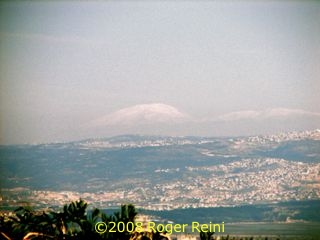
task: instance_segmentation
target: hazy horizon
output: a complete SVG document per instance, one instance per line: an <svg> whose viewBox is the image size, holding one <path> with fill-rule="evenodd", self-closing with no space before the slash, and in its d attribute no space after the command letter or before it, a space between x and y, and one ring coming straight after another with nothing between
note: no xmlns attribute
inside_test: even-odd
<svg viewBox="0 0 320 240"><path fill-rule="evenodd" d="M31 2L0 2L0 17L0 144L36 143L78 140L95 137L105 137L126 134L159 135L229 136L275 133L295 130L299 131L320 128L320 80L320 2L312 1L257 2L247 1L234 2L206 1L197 2L187 1L161 1L143 2L139 1L73 2Z"/></svg>

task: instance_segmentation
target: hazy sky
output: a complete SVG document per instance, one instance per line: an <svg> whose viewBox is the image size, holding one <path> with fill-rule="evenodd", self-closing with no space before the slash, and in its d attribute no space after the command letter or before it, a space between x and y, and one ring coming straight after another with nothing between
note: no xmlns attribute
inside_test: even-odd
<svg viewBox="0 0 320 240"><path fill-rule="evenodd" d="M229 1L144 1L52 2L31 1L7 3L0 1L0 98L0 144L47 142L106 136L128 133L198 135L232 135L271 132L275 131L311 129L320 126L320 2L314 1Z"/></svg>

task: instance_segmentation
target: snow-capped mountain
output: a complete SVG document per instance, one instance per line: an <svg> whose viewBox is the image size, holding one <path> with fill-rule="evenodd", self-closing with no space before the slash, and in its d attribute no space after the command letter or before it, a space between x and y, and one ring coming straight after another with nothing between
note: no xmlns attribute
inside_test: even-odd
<svg viewBox="0 0 320 240"><path fill-rule="evenodd" d="M143 104L137 105L130 107L124 108L102 117L98 119L94 122L96 126L124 125L146 124L151 123L174 123L186 121L189 117L184 113L183 113L176 108L172 106L166 104L160 103L154 103L152 104Z"/></svg>

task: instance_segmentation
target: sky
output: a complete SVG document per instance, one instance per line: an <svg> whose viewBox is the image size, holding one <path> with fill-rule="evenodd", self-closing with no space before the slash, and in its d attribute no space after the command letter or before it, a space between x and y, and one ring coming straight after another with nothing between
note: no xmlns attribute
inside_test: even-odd
<svg viewBox="0 0 320 240"><path fill-rule="evenodd" d="M259 134L320 128L320 2L314 1L100 1L93 2L85 1L40 1L10 2L0 1L0 144L13 144L70 141L96 137L107 137L122 134L224 136Z"/></svg>

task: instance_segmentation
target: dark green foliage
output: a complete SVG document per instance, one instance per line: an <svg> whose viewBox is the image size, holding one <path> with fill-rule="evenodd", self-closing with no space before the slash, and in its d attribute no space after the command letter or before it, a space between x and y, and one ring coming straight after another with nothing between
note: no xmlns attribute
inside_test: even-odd
<svg viewBox="0 0 320 240"><path fill-rule="evenodd" d="M130 204L121 206L120 212L116 212L109 216L102 212L98 209L94 209L91 213L87 214L87 208L88 204L80 198L80 200L64 205L62 211L55 212L55 211L42 212L40 213L35 211L29 207L20 207L16 209L13 216L0 215L0 240L3 236L7 236L11 239L22 239L26 236L33 236L33 239L64 239L68 240L79 239L96 239L119 240L128 240L131 234L128 231L111 233L106 232L102 234L98 234L95 229L96 223L102 221L109 225L111 221L116 223L121 222L125 223L133 222L137 214L134 206Z"/></svg>
<svg viewBox="0 0 320 240"><path fill-rule="evenodd" d="M111 222L117 223L122 222L125 224L132 222L134 224L137 213L135 207L130 204L121 206L120 211L108 215L102 212L98 209L94 209L90 212L87 211L87 203L81 200L64 205L61 211L36 212L31 207L20 207L16 209L13 215L7 215L0 213L0 239L22 239L27 236L32 239L78 240L93 239L97 240L101 239L112 240L139 240L143 239L150 240L163 240L167 238L158 232L143 232L139 233L135 232L131 233L126 230L122 232L106 232L102 234L98 234L95 229L96 223L103 221L110 230ZM200 232L200 240L212 240L214 232ZM249 238L244 238L226 235L228 236L220 236L220 239L227 240L232 239L237 240ZM249 240L258 239L276 239L265 237L250 237Z"/></svg>
<svg viewBox="0 0 320 240"><path fill-rule="evenodd" d="M117 212L110 216L105 215L107 214L102 213L101 218L103 222L107 223L109 230L114 225L110 223L112 222L116 223L123 222L125 226L129 222L134 222L135 216L136 218L137 213L134 206L130 204L128 205L122 205L120 211L121 212ZM100 236L104 239L124 240L128 240L129 239L131 235L132 234L127 231L119 232L118 231L114 232L108 232L108 231Z"/></svg>
<svg viewBox="0 0 320 240"><path fill-rule="evenodd" d="M211 240L214 233L215 232L205 232L201 231L200 234L200 239L203 240Z"/></svg>

